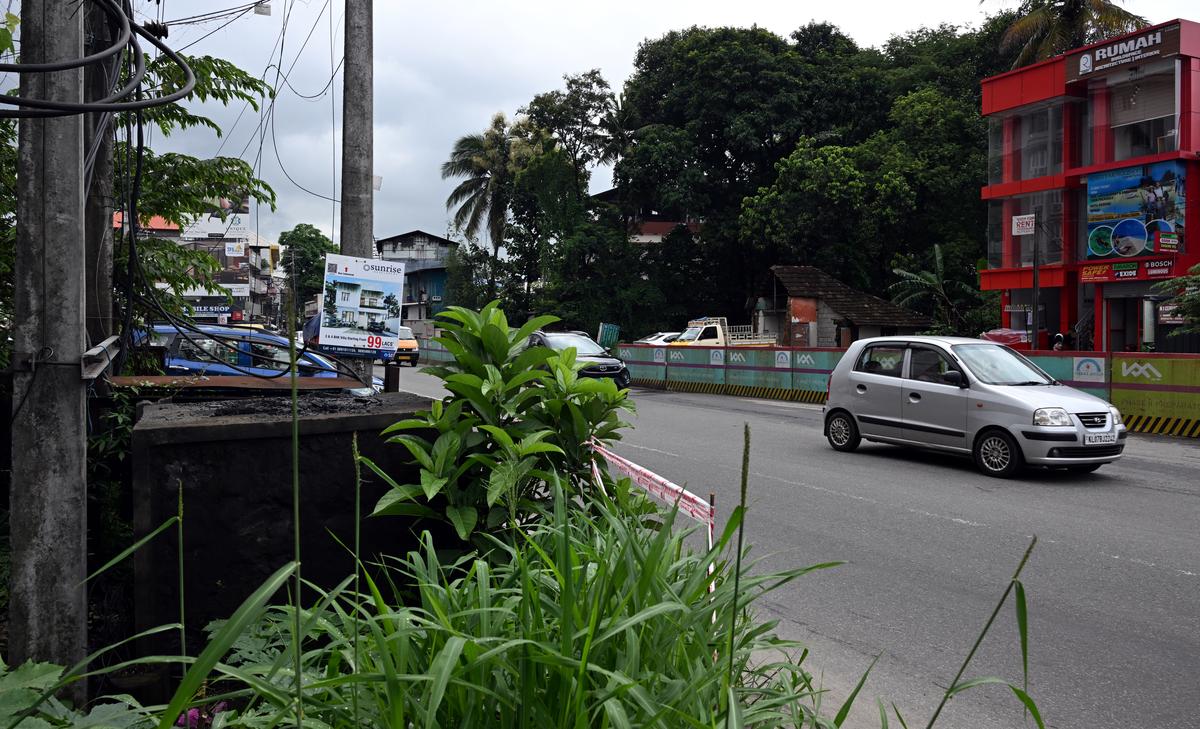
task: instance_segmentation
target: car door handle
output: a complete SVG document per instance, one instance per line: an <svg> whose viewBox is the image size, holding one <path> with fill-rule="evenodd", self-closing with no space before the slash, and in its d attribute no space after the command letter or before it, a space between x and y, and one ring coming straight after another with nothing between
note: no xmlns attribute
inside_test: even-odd
<svg viewBox="0 0 1200 729"><path fill-rule="evenodd" d="M921 399L921 395L915 392L911 392L909 395L909 401L913 403L918 403Z"/></svg>
<svg viewBox="0 0 1200 729"><path fill-rule="evenodd" d="M866 385L862 384L858 384L856 387L857 392L860 393L864 393L868 390L867 389Z"/></svg>

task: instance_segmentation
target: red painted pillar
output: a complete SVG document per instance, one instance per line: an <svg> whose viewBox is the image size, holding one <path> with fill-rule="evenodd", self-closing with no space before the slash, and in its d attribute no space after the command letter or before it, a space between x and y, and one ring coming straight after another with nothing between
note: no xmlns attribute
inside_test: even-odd
<svg viewBox="0 0 1200 729"><path fill-rule="evenodd" d="M1113 145L1113 136L1110 124L1110 105L1111 91L1107 86L1099 85L1101 81L1094 81L1089 93L1092 106L1093 164L1098 164L1112 161L1114 152Z"/></svg>
<svg viewBox="0 0 1200 729"><path fill-rule="evenodd" d="M1020 214L1020 206L1019 201L1012 199L1005 199L1002 203L1002 268L1011 268L1018 267L1020 263L1020 257L1017 247L1019 239L1012 235L1012 225L1011 220L1014 215Z"/></svg>
<svg viewBox="0 0 1200 729"><path fill-rule="evenodd" d="M1200 151L1200 58L1183 58L1180 67L1181 76L1179 80L1180 98L1179 121L1179 149L1186 151Z"/></svg>
<svg viewBox="0 0 1200 729"><path fill-rule="evenodd" d="M1107 310L1103 296L1103 285L1099 283L1095 285L1094 300L1094 316L1093 337L1094 345L1093 350L1099 352L1106 351L1107 329L1107 322L1106 320Z"/></svg>
<svg viewBox="0 0 1200 729"><path fill-rule="evenodd" d="M1011 302L1011 291L1006 289L1001 292L1001 326L1004 328L1011 328L1011 312L1008 311L1008 307Z"/></svg>
<svg viewBox="0 0 1200 729"><path fill-rule="evenodd" d="M1003 153L1002 180L1004 183L1020 180L1021 163L1019 143L1020 135L1020 118L1014 116L1003 119Z"/></svg>

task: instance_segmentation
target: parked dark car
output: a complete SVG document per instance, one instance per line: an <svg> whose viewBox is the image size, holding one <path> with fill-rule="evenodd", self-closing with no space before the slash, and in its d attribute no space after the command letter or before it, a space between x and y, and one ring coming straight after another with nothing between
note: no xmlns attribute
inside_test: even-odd
<svg viewBox="0 0 1200 729"><path fill-rule="evenodd" d="M383 320L368 321L367 327L367 331L371 333L383 333L386 329L386 322Z"/></svg>
<svg viewBox="0 0 1200 729"><path fill-rule="evenodd" d="M196 325L196 331L188 329L186 337L170 324L153 325L151 342L166 349L165 374L244 375L248 373L267 376L275 375L289 368L289 341L284 337L253 328L228 327L216 325ZM304 377L336 378L339 374L338 365L318 353L307 351L299 355L298 362L299 375ZM355 394L368 394L382 390L382 380L373 377L373 388L351 388ZM220 342L236 345L233 350Z"/></svg>
<svg viewBox="0 0 1200 729"><path fill-rule="evenodd" d="M578 361L586 365L580 373L582 377L605 378L612 379L619 388L626 388L630 386L631 377L626 365L619 359L610 355L604 348L583 332L553 332L537 331L529 337L529 346L544 346L557 351L563 351L569 348L575 348Z"/></svg>

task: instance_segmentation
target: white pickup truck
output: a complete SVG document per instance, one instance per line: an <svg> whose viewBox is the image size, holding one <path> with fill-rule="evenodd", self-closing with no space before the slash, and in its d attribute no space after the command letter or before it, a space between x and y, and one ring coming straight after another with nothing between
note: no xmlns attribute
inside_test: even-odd
<svg viewBox="0 0 1200 729"><path fill-rule="evenodd" d="M754 333L750 325L729 326L725 317L714 317L689 320L686 330L674 341L667 346L705 346L714 347L737 346L768 346L776 344L776 336L772 334L764 334Z"/></svg>

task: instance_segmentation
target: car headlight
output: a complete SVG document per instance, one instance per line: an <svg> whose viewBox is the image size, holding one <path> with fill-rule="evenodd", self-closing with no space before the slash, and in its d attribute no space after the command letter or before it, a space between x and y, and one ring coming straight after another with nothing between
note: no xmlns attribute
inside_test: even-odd
<svg viewBox="0 0 1200 729"><path fill-rule="evenodd" d="M1070 416L1064 408L1043 408L1035 411L1033 418L1033 424L1037 426L1066 426L1073 425Z"/></svg>
<svg viewBox="0 0 1200 729"><path fill-rule="evenodd" d="M1113 420L1113 424L1114 426L1123 424L1123 419L1119 409L1114 406L1110 406L1110 410Z"/></svg>

